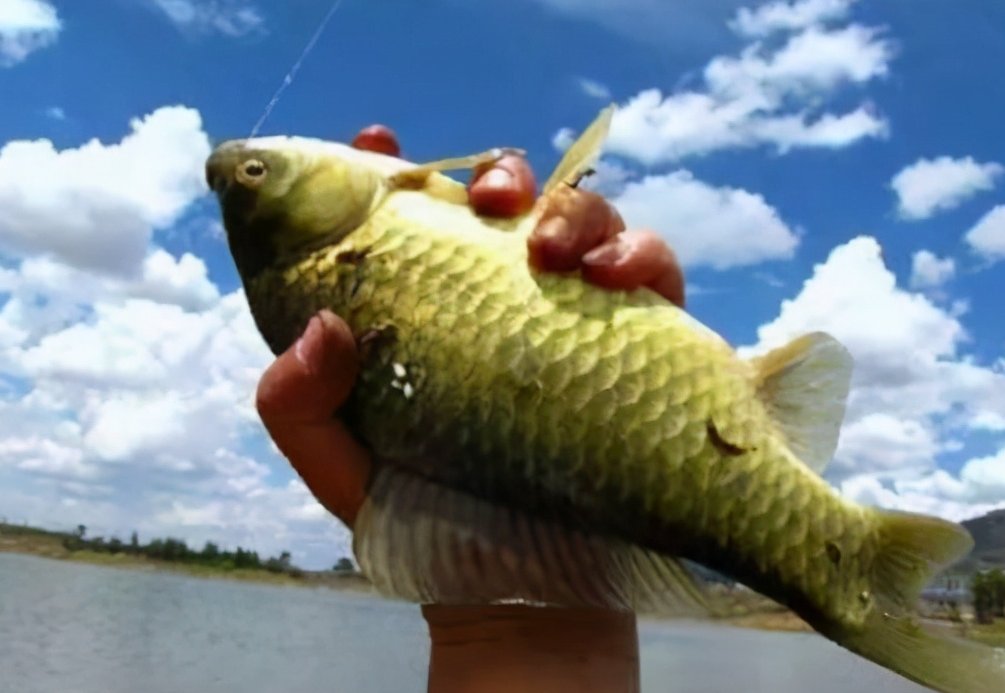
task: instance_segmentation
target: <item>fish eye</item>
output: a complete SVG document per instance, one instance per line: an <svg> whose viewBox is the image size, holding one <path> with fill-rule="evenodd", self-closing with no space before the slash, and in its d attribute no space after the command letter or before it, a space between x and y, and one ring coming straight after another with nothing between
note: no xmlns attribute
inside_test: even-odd
<svg viewBox="0 0 1005 693"><path fill-rule="evenodd" d="M267 172L267 167L261 160L255 159L250 159L237 165L235 173L235 180L245 186L251 188L257 188L264 182Z"/></svg>

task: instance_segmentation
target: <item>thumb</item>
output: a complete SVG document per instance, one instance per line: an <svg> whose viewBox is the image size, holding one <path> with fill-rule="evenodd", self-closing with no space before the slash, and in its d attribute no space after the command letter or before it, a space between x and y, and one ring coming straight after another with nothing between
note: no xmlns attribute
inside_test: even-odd
<svg viewBox="0 0 1005 693"><path fill-rule="evenodd" d="M370 470L370 459L367 451L334 415L348 397L359 368L355 340L347 324L329 311L323 311L310 321L302 337L274 361L259 382L256 405L263 422L273 440L320 503L350 527L363 501Z"/></svg>

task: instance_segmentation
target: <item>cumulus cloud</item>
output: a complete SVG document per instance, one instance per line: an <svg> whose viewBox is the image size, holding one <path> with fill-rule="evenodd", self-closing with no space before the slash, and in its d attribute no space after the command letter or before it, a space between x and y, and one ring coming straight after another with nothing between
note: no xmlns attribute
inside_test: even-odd
<svg viewBox="0 0 1005 693"><path fill-rule="evenodd" d="M926 219L939 212L953 209L980 192L991 190L1005 169L998 163L979 163L970 157L956 159L946 156L933 159L921 159L897 173L891 181L891 186L898 196L898 212L903 219L912 220Z"/></svg>
<svg viewBox="0 0 1005 693"><path fill-rule="evenodd" d="M920 250L912 256L912 271L910 281L911 288L920 289L931 289L940 287L949 281L955 276L956 268L955 261L951 258L941 258L927 250Z"/></svg>
<svg viewBox="0 0 1005 693"><path fill-rule="evenodd" d="M200 33L217 33L233 37L242 36L261 29L264 21L260 12L254 4L245 0L151 0L156 8L163 12L169 20L182 30Z"/></svg>
<svg viewBox="0 0 1005 693"><path fill-rule="evenodd" d="M689 171L681 170L666 175L646 177L639 181L627 183L613 202L630 227L651 227L670 241L682 263L690 265L707 265L719 269L753 264L771 259L791 258L798 243L798 238L781 219L776 210L760 196L741 189L726 187L714 187L694 178Z"/></svg>
<svg viewBox="0 0 1005 693"><path fill-rule="evenodd" d="M47 254L69 265L122 275L140 266L154 229L170 225L192 201L206 192L201 168L211 149L197 110L181 107L164 107L130 123L132 132L116 144L104 144L94 139L77 148L57 150L50 140L8 141L0 151L0 246L19 255Z"/></svg>
<svg viewBox="0 0 1005 693"><path fill-rule="evenodd" d="M753 38L763 38L778 32L797 30L845 18L856 0L796 0L790 3L780 0L763 4L753 9L745 7L739 9L733 20L729 24L732 29L741 35Z"/></svg>
<svg viewBox="0 0 1005 693"><path fill-rule="evenodd" d="M888 74L891 46L880 38L878 30L854 24L840 29L809 28L789 38L782 47L774 51L765 51L759 43L748 46L738 58L721 56L712 60L705 69L705 80L712 93L725 96L741 96L751 93L767 96L773 100L786 95L802 95L826 92L844 84L860 84Z"/></svg>
<svg viewBox="0 0 1005 693"><path fill-rule="evenodd" d="M981 480L983 492L951 499L923 485L937 479L942 489L971 482L967 476L953 477L938 469L937 458L942 452L955 449L957 434L977 429L986 430L988 424L1005 418L1005 373L999 364L982 365L963 351L970 338L958 315L936 305L924 296L898 287L894 274L885 266L879 244L871 237L859 237L834 249L826 261L817 266L796 297L783 303L778 317L758 329L758 345L740 350L744 354L757 353L782 344L799 335L816 330L827 331L846 345L856 362L847 415L836 455L828 474L851 497L868 502L953 516L976 514L986 508L981 503L1005 503L1005 495L985 492L993 486Z"/></svg>
<svg viewBox="0 0 1005 693"><path fill-rule="evenodd" d="M798 2L772 2L753 10L741 10L730 25L740 34L753 39L735 55L716 55L706 64L698 86L667 92L655 87L642 90L619 106L613 118L598 183L614 200L630 224L653 226L671 240L685 262L725 268L793 257L799 238L760 195L740 189L714 188L695 180L685 169L639 179L638 164L653 169L722 150L768 146L783 154L795 148L844 148L864 139L887 137L890 125L868 100L840 112L826 109L827 102L838 94L888 76L895 48L879 29L845 21L854 0L802 0ZM553 145L563 151L575 140L575 132L564 127L554 134ZM658 12L653 3L630 4L640 14ZM598 2L589 4L595 10L617 11L613 3ZM572 12L567 3L551 3Z"/></svg>
<svg viewBox="0 0 1005 693"><path fill-rule="evenodd" d="M10 67L26 59L31 53L54 43L62 26L56 10L50 3L43 0L4 0L0 5L0 67Z"/></svg>
<svg viewBox="0 0 1005 693"><path fill-rule="evenodd" d="M551 142L554 148L562 152L569 148L575 141L576 137L576 133L570 128L565 127L558 130L552 138Z"/></svg>
<svg viewBox="0 0 1005 693"><path fill-rule="evenodd" d="M1005 205L998 205L981 218L976 225L966 233L965 239L972 249L989 261L998 261L1005 258Z"/></svg>
<svg viewBox="0 0 1005 693"><path fill-rule="evenodd" d="M243 294L239 291L223 296L204 309L193 311L157 301L106 295L93 304L90 315L3 352L0 376L15 375L29 384L28 394L0 396L0 454L21 476L12 485L73 502L72 511L65 508L33 509L29 499L6 498L5 512L63 525L80 521L97 531L125 536L134 528L161 535L172 531L196 543L209 539L254 547L266 553L292 548L301 561L318 567L346 550L346 530L325 513L300 484L276 484L275 471L286 466L263 442L262 430L252 403L258 377L272 358L251 320Z"/></svg>
<svg viewBox="0 0 1005 693"><path fill-rule="evenodd" d="M0 505L7 516L64 528L83 521L94 533L126 535L136 528L144 536L172 534L196 543L209 539L273 554L289 548L301 564L320 567L347 551L345 528L323 511L268 442L252 405L257 379L272 357L256 329L241 290L221 295L203 259L187 252L172 254L157 243L157 230L169 227L206 192L201 170L209 145L197 111L169 106L132 122L132 132L116 144L88 143L76 149L56 150L49 142L8 142L0 151L0 241L7 253L0 255Z"/></svg>
<svg viewBox="0 0 1005 693"><path fill-rule="evenodd" d="M704 68L702 88L677 91L666 95L658 88L643 90L620 107L613 119L607 150L652 166L729 148L771 145L783 152L796 147L842 148L863 139L885 137L890 126L868 102L841 113L822 111L818 107L841 87L863 85L888 74L894 48L876 29L853 24L839 28L807 27L775 47L757 41L749 45L737 56L717 56Z"/></svg>

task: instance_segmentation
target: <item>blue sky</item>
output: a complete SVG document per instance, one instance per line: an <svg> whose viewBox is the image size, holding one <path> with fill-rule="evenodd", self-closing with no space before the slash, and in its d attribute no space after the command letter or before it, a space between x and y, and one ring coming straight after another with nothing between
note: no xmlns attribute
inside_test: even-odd
<svg viewBox="0 0 1005 693"><path fill-rule="evenodd" d="M559 158L562 142L610 100L620 105L596 186L610 196L631 224L652 226L670 240L686 263L692 312L748 354L807 332L826 328L849 346L858 363L848 417L829 477L844 493L861 501L964 518L1005 504L1005 327L998 318L1005 251L1005 160L998 124L1005 119L1005 88L995 67L1005 63L1005 5L994 0L896 2L892 0L681 0L358 1L345 0L261 131L345 140L366 124L382 122L397 130L407 158L421 161L503 145L524 147L541 181ZM263 437L250 405L255 379L269 358L252 327L200 168L211 142L246 135L331 4L314 0L272 3L243 0L8 0L0 12L0 305L0 514L58 527L84 523L104 533L177 534L194 542L218 538L272 552L289 547L301 564L324 566L345 552L346 532L320 510Z"/></svg>

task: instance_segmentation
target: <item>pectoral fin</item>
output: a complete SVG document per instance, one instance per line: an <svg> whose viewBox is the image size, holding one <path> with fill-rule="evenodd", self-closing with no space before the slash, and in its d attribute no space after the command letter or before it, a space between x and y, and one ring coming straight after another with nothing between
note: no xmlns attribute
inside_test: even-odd
<svg viewBox="0 0 1005 693"><path fill-rule="evenodd" d="M601 111L593 122L566 151L564 155L542 189L545 195L561 183L573 184L581 178L595 163L599 157L608 133L615 108L613 104Z"/></svg>

